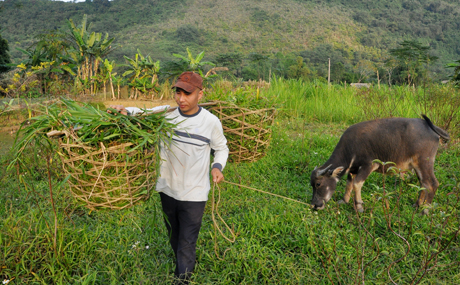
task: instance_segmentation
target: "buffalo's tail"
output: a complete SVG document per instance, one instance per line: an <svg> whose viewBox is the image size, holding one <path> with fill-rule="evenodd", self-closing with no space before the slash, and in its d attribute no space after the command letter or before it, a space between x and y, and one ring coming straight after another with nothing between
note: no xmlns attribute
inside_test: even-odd
<svg viewBox="0 0 460 285"><path fill-rule="evenodd" d="M441 137L447 141L450 140L450 137L448 133L444 130L434 125L431 121L426 115L422 114L423 119L425 120L431 129Z"/></svg>

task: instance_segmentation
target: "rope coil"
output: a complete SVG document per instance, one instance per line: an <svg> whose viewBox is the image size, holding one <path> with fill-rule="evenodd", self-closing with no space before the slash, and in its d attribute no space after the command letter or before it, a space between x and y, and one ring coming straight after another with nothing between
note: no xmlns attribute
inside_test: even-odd
<svg viewBox="0 0 460 285"><path fill-rule="evenodd" d="M220 189L217 183L214 183L212 190L212 195L211 214L213 222L214 232L214 250L216 255L219 260L223 260L224 255L225 256L226 252L230 250L228 247L225 251L221 259L218 253L217 236L217 232L218 230L221 235L221 236L231 243L234 243L236 240L236 236L234 232L228 225L221 216L218 211L218 206L220 202ZM217 223L216 218L216 214L218 217L225 226L230 233L231 234L231 238L227 237ZM218 199L216 203L215 201L215 190L216 186L218 190Z"/></svg>

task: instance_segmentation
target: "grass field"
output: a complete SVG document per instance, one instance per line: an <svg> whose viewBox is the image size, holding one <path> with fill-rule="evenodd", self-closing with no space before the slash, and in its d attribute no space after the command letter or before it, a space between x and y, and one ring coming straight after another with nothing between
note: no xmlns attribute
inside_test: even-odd
<svg viewBox="0 0 460 285"><path fill-rule="evenodd" d="M324 211L313 211L306 205L226 183L220 184L214 195L221 195L219 213L236 234L236 241L230 244L213 227L210 194L197 247L197 265L191 284L460 284L460 192L460 149L457 144L450 143L439 148L435 170L440 185L429 215L423 216L412 205L418 197L418 179L410 173L404 177L372 174L363 186L364 214L355 213L352 204L340 205L336 203L344 193L345 180L340 181L335 195ZM158 195L154 194L146 201L126 210L116 211L91 211L75 202L65 185L60 186L59 163L53 159L49 174L44 153L29 152L30 169L18 176L15 169L10 172L0 168L0 281L10 280L10 284L169 284L173 281L174 263L162 217ZM277 80L271 82L270 88L262 90L260 95L275 103L280 110L274 125L270 150L265 157L254 163L228 164L224 172L227 181L273 193L308 203L313 193L309 181L311 171L326 161L344 130L351 124L380 115L390 110L397 116L417 117L423 105L420 100L424 90L397 89L361 90L297 81ZM435 107L431 100L428 109L441 127L446 106ZM459 139L455 127L459 116L455 113L450 132L454 142ZM50 196L51 181L58 228L55 240L55 218ZM5 165L12 159L11 154L0 155L0 164Z"/></svg>

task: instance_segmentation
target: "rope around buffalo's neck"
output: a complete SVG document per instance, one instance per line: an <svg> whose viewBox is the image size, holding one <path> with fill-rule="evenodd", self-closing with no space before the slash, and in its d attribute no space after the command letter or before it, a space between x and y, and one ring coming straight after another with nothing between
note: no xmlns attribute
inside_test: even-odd
<svg viewBox="0 0 460 285"><path fill-rule="evenodd" d="M236 235L232 229L226 223L221 216L218 211L218 206L220 202L220 189L217 183L213 183L212 193L211 216L212 216L214 231L214 247L215 253L218 259L223 260L218 254L217 235L217 230L228 242L234 243L236 239ZM252 190L262 193L285 199L291 201L306 205L310 207L310 204L303 202L290 198L276 194L268 192L258 189L246 186L240 184L227 181L224 180L223 182L240 187L246 188ZM222 222L230 233L232 238L227 237L217 223L215 216L216 214ZM218 199L216 203L215 199L215 190L216 186L218 190ZM224 252L223 257L225 256L226 252L230 250L228 247Z"/></svg>

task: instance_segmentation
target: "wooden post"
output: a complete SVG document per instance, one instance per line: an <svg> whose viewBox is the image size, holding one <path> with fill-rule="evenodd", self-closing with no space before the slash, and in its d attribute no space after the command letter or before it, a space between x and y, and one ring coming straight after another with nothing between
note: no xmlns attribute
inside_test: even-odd
<svg viewBox="0 0 460 285"><path fill-rule="evenodd" d="M331 63L330 58L328 58L328 85L330 85L330 71Z"/></svg>

